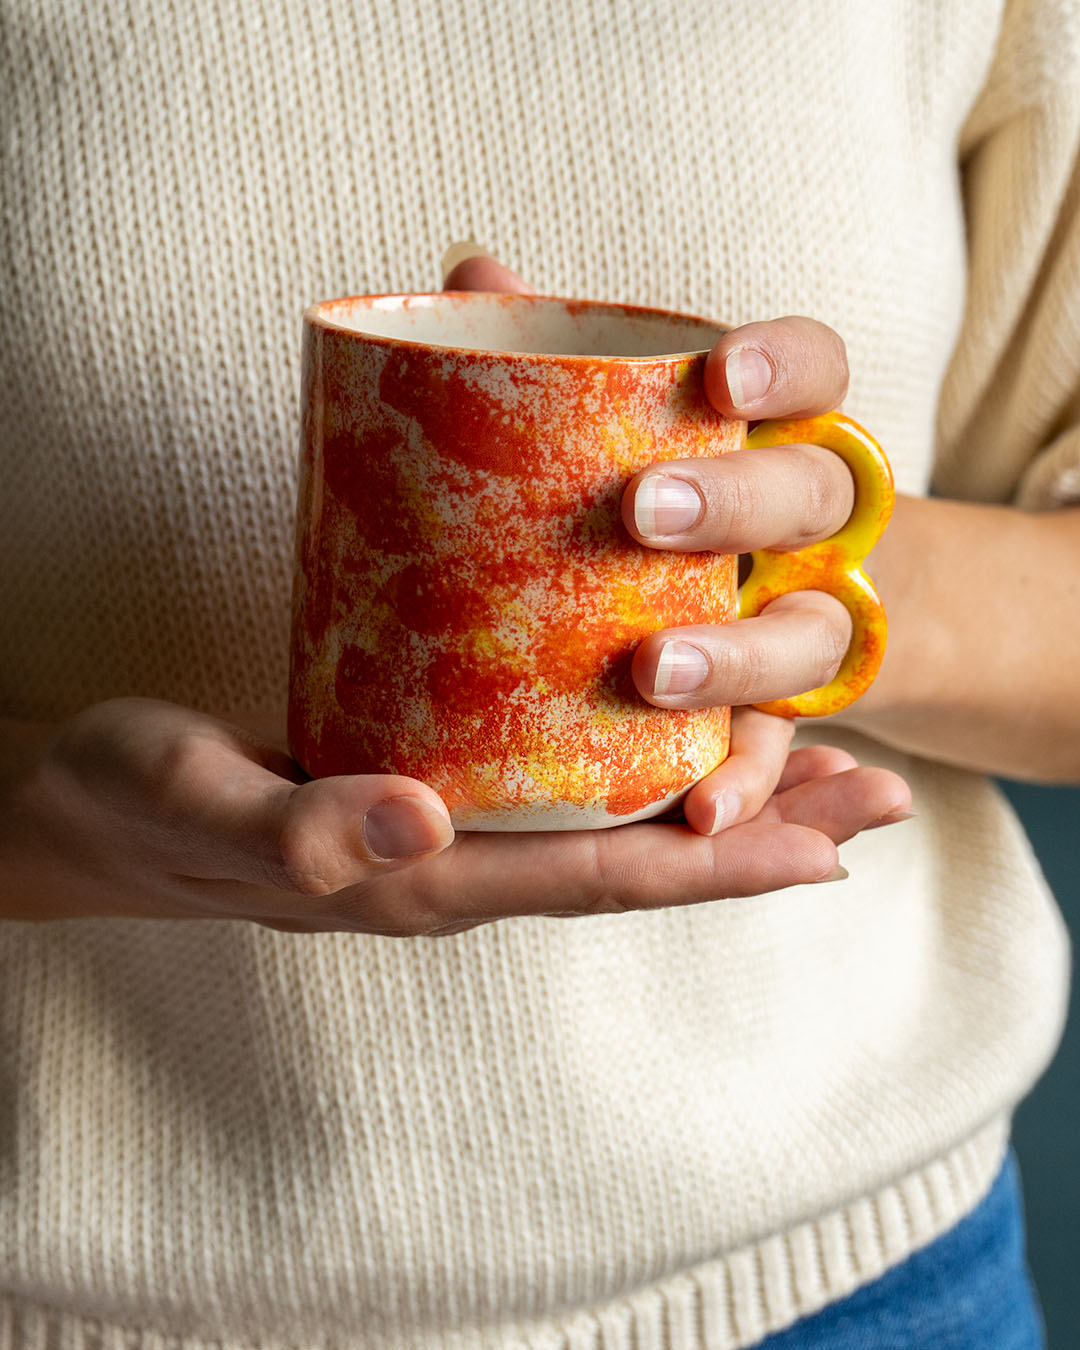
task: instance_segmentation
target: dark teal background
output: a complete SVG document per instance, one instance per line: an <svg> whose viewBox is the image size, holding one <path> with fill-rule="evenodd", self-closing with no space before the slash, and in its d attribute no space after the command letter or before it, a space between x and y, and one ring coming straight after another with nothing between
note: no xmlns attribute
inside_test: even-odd
<svg viewBox="0 0 1080 1350"><path fill-rule="evenodd" d="M1013 1139L1020 1162L1028 1227L1029 1258L1047 1321L1049 1350L1073 1350L1080 1345L1080 1133L1080 992L1074 977L1069 1018L1061 1048L1049 1070L1016 1114ZM1075 950L1080 953L1080 788L1052 788L1006 782L1001 784L1019 813L1068 924Z"/></svg>

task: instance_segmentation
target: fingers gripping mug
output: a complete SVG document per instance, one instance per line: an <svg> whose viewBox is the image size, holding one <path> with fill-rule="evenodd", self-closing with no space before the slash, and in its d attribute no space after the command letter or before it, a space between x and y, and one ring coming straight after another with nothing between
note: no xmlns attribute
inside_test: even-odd
<svg viewBox="0 0 1080 1350"><path fill-rule="evenodd" d="M639 307L531 296L453 292L334 300L313 306L304 315L301 458L289 708L290 749L309 775L396 773L420 779L441 794L457 828L491 830L594 828L660 815L728 753L730 709L655 709L640 697L629 675L633 650L651 631L753 615L782 592L813 587L836 595L851 612L855 635L836 679L820 689L762 707L785 716L818 716L848 705L870 684L883 656L886 618L860 563L885 528L893 497L890 468L872 437L841 414L748 427L715 411L702 390L706 354L726 329L704 319ZM836 536L796 552L762 551L739 593L735 557L642 548L621 525L620 500L627 481L649 463L784 442L818 443L844 457L856 480L855 512Z"/></svg>

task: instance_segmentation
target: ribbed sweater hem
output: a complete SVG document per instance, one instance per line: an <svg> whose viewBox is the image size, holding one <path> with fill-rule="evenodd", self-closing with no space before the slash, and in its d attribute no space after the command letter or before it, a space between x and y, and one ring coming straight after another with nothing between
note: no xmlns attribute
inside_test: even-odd
<svg viewBox="0 0 1080 1350"><path fill-rule="evenodd" d="M478 1326L380 1333L364 1330L349 1336L321 1333L305 1338L194 1334L83 1315L10 1293L0 1298L0 1350L429 1350L740 1350L845 1296L873 1280L960 1221L987 1194L1003 1162L1008 1139L1009 1119L1003 1115L939 1158L870 1195L792 1229L694 1267L611 1302L559 1317Z"/></svg>

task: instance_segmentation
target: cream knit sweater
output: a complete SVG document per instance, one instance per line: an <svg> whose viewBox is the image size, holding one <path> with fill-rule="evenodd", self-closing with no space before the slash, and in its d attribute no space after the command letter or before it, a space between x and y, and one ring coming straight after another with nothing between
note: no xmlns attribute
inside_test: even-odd
<svg viewBox="0 0 1080 1350"><path fill-rule="evenodd" d="M1080 498L1080 25L1074 0L654 0L0 0L0 336L0 712L55 719L110 695L136 691L222 712L281 708L286 678L300 310L318 296L438 286L437 261L449 241L474 235L545 291L675 306L739 321L789 312L815 314L846 337L854 379L846 408L878 433L905 489L1043 507ZM1063 1013L1067 953L1062 927L1017 824L987 781L847 738L858 755L908 774L920 817L845 845L848 883L681 909L570 921L520 918L437 940L278 934L252 925L104 920L0 927L0 1347L88 1350L182 1347L711 1347L741 1347L868 1280L952 1224L980 1199L1001 1162L1011 1110L1053 1053Z"/></svg>

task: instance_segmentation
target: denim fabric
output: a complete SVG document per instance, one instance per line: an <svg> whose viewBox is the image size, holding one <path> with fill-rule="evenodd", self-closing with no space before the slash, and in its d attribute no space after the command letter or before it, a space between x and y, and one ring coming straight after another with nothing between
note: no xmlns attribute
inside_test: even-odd
<svg viewBox="0 0 1080 1350"><path fill-rule="evenodd" d="M926 1350L1044 1350L1045 1338L1037 1298L1026 1266L1022 1207L1018 1168L1011 1152L989 1194L969 1216L928 1246L854 1294L758 1343L756 1350Z"/></svg>

